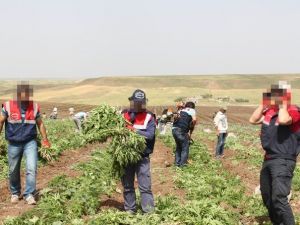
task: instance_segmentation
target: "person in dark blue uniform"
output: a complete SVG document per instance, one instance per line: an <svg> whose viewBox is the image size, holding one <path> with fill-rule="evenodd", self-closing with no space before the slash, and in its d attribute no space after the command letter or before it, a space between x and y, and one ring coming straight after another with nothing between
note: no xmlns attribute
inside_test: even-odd
<svg viewBox="0 0 300 225"><path fill-rule="evenodd" d="M150 156L151 153L153 152L155 141L156 119L154 115L146 110L146 95L144 91L138 89L133 92L132 97L129 97L130 104L130 108L122 112L123 116L128 123L127 126L128 129L141 135L145 137L146 141L146 147L142 155L142 159L135 164L130 165L125 168L125 173L122 179L122 184L124 189L123 193L124 199L124 207L127 212L131 213L135 213L137 209L136 204L136 196L135 192L134 183L135 173L137 176L138 186L140 191L141 197L141 205L143 213L149 213L154 211L154 201L153 194L151 188Z"/></svg>
<svg viewBox="0 0 300 225"><path fill-rule="evenodd" d="M291 104L291 91L290 86L285 82L279 82L279 85L272 85L271 90L263 94L263 101L253 113L249 120L253 124L261 124L261 143L265 153L264 160L260 175L260 185L262 197L264 204L268 210L269 216L273 224L278 225L294 225L295 222L292 210L288 201L288 196L290 192L293 175L296 164L296 159L299 153L300 147L300 117L299 108Z"/></svg>
<svg viewBox="0 0 300 225"><path fill-rule="evenodd" d="M5 137L8 142L9 181L11 194L11 203L18 203L21 196L21 191L20 168L23 155L26 157L26 184L23 196L27 204L32 205L36 204L34 197L36 190L36 177L37 171L38 149L36 140L37 136L37 128L38 128L42 137L42 146L46 148L50 148L50 144L48 140L45 126L41 118L40 112L40 108L38 104L30 100L33 90L29 84L22 83L17 86L17 99L11 100L4 103L0 117L0 134L5 123Z"/></svg>

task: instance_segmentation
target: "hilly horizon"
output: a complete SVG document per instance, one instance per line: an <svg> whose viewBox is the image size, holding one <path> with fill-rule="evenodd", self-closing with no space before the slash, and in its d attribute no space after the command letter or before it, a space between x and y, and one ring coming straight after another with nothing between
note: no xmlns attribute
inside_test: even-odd
<svg viewBox="0 0 300 225"><path fill-rule="evenodd" d="M217 100L223 98L227 98L225 103L229 105L256 105L260 100L263 91L270 87L270 85L276 83L280 80L285 80L291 83L294 103L300 103L300 74L291 74L289 75L222 75L162 76L124 77L103 77L72 81L68 80L35 80L30 82L34 87L35 91L34 98L39 101L48 102L67 103L96 105L104 102L110 104L119 106L128 104L128 98L135 89L139 88L145 90L150 105L173 105L176 99L187 97L198 100L198 105L217 105L223 103ZM16 81L2 81L0 85L0 99L7 99L11 98L14 92ZM237 99L246 100L243 102L237 102ZM203 96L210 96L210 98L203 99Z"/></svg>

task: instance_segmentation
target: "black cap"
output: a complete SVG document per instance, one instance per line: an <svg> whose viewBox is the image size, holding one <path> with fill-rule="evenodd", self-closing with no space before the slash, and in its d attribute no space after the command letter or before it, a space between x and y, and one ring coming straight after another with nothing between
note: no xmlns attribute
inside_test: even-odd
<svg viewBox="0 0 300 225"><path fill-rule="evenodd" d="M145 92L139 89L138 89L134 91L131 97L127 98L131 101L138 102L146 103L146 101L147 101Z"/></svg>

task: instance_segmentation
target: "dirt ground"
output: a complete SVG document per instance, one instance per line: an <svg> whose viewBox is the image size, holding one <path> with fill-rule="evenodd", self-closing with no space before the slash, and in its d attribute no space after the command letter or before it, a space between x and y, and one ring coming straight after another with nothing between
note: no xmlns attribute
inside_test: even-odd
<svg viewBox="0 0 300 225"><path fill-rule="evenodd" d="M48 183L56 176L64 174L71 177L77 176L80 174L71 167L78 163L88 161L91 153L93 149L95 149L96 145L87 145L87 146L74 150L67 150L63 152L58 161L52 162L42 167L38 168L37 183L37 194L36 198L39 199L39 193L43 188L47 187ZM35 206L30 206L26 204L23 200L20 200L18 204L10 204L10 195L7 181L0 184L0 222L9 216L16 216L20 215L34 207ZM24 173L21 180L24 181Z"/></svg>
<svg viewBox="0 0 300 225"><path fill-rule="evenodd" d="M95 105L73 104L60 103L42 102L38 102L41 107L41 113L45 112L48 118L54 107L58 107L58 118L63 118L68 117L69 113L68 109L72 107L75 109L75 112L85 111L89 111L97 106ZM228 118L229 122L248 123L248 120L252 112L254 111L255 107L245 106L228 106L228 112L227 110ZM196 109L199 122L211 121L212 116L214 112L218 111L219 108L214 106L197 106ZM147 108L158 116L162 113L163 109L168 108L172 108L175 113L176 110L175 106L150 106ZM0 99L0 102L2 103L5 101ZM124 106L121 108L125 108L129 106Z"/></svg>
<svg viewBox="0 0 300 225"><path fill-rule="evenodd" d="M185 197L185 192L181 189L176 188L173 180L174 174L172 167L174 157L171 149L167 147L158 139L155 146L154 152L151 157L152 190L155 198L156 196L174 195L183 201ZM37 188L38 192L45 188L48 184L55 176L64 174L71 177L77 176L79 175L78 171L73 170L72 166L80 162L84 162L89 160L90 154L95 147L95 145L88 145L88 146L75 150L70 150L64 151L58 161L49 164L41 167L38 169ZM35 207L25 204L23 200L20 200L18 204L12 205L10 202L10 195L7 182L3 182L0 186L0 222L9 216L18 216ZM102 196L101 200L101 206L100 210L113 207L122 210L123 208L123 202L122 187L119 181L115 193L110 197L106 196ZM24 181L24 176L22 176L22 180ZM39 198L38 193L37 194L36 198ZM137 187L137 181L135 186Z"/></svg>
<svg viewBox="0 0 300 225"><path fill-rule="evenodd" d="M241 181L245 188L246 194L250 196L254 195L255 190L259 184L260 169L258 168L256 169L252 167L244 161L239 161L237 164L233 162L238 162L233 158L235 158L235 154L234 150L229 149L225 149L224 152L225 157L220 160L224 168L232 174L232 175L240 177ZM300 215L300 207L299 192L296 197L294 192L294 198L291 199L290 203L292 207L294 214ZM264 224L264 222L269 220L267 216L251 219L247 218L243 221L246 224L252 224L255 222L259 224ZM208 140L204 142L208 147L209 150L212 157L214 157L216 143Z"/></svg>
<svg viewBox="0 0 300 225"><path fill-rule="evenodd" d="M221 159L222 164L225 169L235 176L239 176L245 187L247 195L251 195L253 194L255 189L259 183L259 171L249 167L251 166L246 163L247 162L242 162L234 163L232 163L237 161L233 159L235 158L235 153L233 150L229 149L225 149L224 152L225 157ZM207 141L205 144L207 145L209 150L212 157L214 157L215 151L215 147L216 143L211 141Z"/></svg>
<svg viewBox="0 0 300 225"><path fill-rule="evenodd" d="M174 160L172 149L168 148L158 139L151 160L152 189L155 196L172 194L179 197L183 202L185 197L185 191L176 188L173 179L174 172L172 168L166 164L172 165ZM87 161L94 146L89 146L76 150L64 151L59 161L39 168L37 182L37 186L38 190L44 189L52 178L60 174L65 174L68 176L76 176L79 174L72 169L72 165L83 161ZM245 163L233 164L234 151L226 148L225 153L225 158L222 159L222 163L225 169L229 171L234 175L240 177L246 189L246 193L252 195L256 187L259 183L259 171L254 171ZM5 182L0 185L0 221L9 216L18 216L35 206L28 206L22 201L15 205L11 205L9 201L10 196L7 183ZM41 104L41 112L46 112L49 116L54 106L58 107L59 118L68 117L68 108L74 107L76 111L87 111L96 106L87 105L42 103ZM244 107L228 106L228 116L229 122L248 124L248 120L255 107ZM111 196L102 196L101 200L101 206L100 210L113 207L122 210L123 204L122 188L119 182L116 192ZM213 112L217 111L218 107L197 107L197 113L200 124L211 120ZM294 212L300 213L300 204L296 199L292 201ZM215 144L214 142L205 141L213 157ZM159 115L164 107L149 107L149 109ZM266 218L257 218L257 221L264 221Z"/></svg>
<svg viewBox="0 0 300 225"><path fill-rule="evenodd" d="M174 161L173 150L167 147L158 139L156 141L154 152L151 156L151 172L152 186L152 190L154 197L161 196L171 195L176 196L182 201L184 200L185 194L184 190L176 188L173 180L174 174L172 167ZM103 196L101 200L101 205L100 209L103 210L109 208L116 208L123 211L123 203L124 205L122 190L122 186L120 181L117 186L118 193L117 191L111 196ZM135 181L135 187L138 187L137 181Z"/></svg>

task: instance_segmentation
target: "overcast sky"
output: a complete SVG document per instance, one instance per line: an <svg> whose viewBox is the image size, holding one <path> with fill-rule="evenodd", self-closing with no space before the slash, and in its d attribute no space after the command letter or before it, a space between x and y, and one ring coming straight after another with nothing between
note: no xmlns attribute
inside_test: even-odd
<svg viewBox="0 0 300 225"><path fill-rule="evenodd" d="M78 79L106 75L155 75L188 74L220 74L243 73L293 73L300 72L300 0L294 0L114 0L0 0L0 79L15 78L27 79L45 77L52 78L74 78Z"/></svg>

